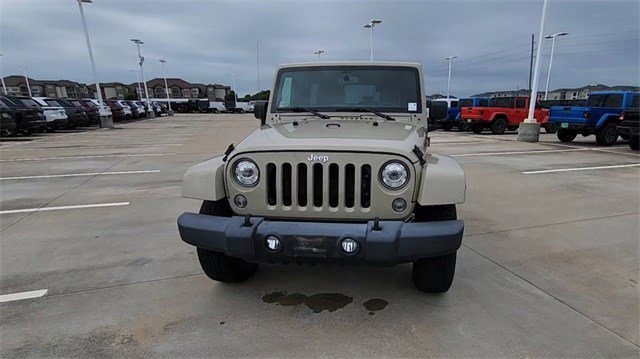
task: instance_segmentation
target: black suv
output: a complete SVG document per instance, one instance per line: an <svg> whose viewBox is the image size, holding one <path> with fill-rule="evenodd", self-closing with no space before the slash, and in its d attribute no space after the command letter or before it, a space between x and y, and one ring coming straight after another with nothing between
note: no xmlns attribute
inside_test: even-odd
<svg viewBox="0 0 640 359"><path fill-rule="evenodd" d="M3 96L4 97L0 97L0 106L4 111L9 113L16 123L16 131L26 134L34 132L41 132L45 130L47 124L44 112L40 109L25 106L21 103L14 102L8 98Z"/></svg>

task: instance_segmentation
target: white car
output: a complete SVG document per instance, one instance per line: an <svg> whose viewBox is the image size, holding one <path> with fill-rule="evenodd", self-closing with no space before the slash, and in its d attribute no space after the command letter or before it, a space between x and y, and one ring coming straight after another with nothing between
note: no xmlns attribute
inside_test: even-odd
<svg viewBox="0 0 640 359"><path fill-rule="evenodd" d="M133 113L130 106L124 101L122 100L118 100L117 103L120 104L123 108L125 117L128 118L129 118L133 117Z"/></svg>
<svg viewBox="0 0 640 359"><path fill-rule="evenodd" d="M458 106L459 99L457 98L443 98L439 99L436 99L432 101L442 102L446 102L449 109L450 108L454 108Z"/></svg>
<svg viewBox="0 0 640 359"><path fill-rule="evenodd" d="M209 104L209 111L214 113L225 112L227 111L227 109L224 103L225 102L215 101L210 101Z"/></svg>
<svg viewBox="0 0 640 359"><path fill-rule="evenodd" d="M250 101L248 104L249 108L249 111L252 112L254 111L255 103L254 101Z"/></svg>
<svg viewBox="0 0 640 359"><path fill-rule="evenodd" d="M233 112L242 113L249 112L253 112L253 105L249 102L242 102L238 101L237 103L236 101L235 107L233 110Z"/></svg>
<svg viewBox="0 0 640 359"><path fill-rule="evenodd" d="M41 107L43 111L46 118L47 126L47 130L51 131L55 131L57 129L62 129L68 127L68 115L63 107L49 105L44 99L46 97L33 97L29 99L27 98L21 98L21 100L26 106L33 107L34 103L37 106Z"/></svg>
<svg viewBox="0 0 640 359"><path fill-rule="evenodd" d="M112 112L110 107L105 103L105 104L101 106L100 101L99 101L95 99L90 99L86 98L88 99L83 99L83 101L93 107L95 107L93 105L99 109L99 116L104 117L110 117L112 116Z"/></svg>

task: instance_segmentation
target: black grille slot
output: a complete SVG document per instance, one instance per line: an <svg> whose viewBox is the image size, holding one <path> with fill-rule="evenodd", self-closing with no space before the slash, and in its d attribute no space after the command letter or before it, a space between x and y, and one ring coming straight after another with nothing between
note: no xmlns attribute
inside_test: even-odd
<svg viewBox="0 0 640 359"><path fill-rule="evenodd" d="M297 191L298 205L303 207L307 205L307 164L300 163L297 167Z"/></svg>
<svg viewBox="0 0 640 359"><path fill-rule="evenodd" d="M339 197L339 168L338 164L331 164L329 167L329 207L338 207Z"/></svg>
<svg viewBox="0 0 640 359"><path fill-rule="evenodd" d="M268 163L266 168L267 190L267 203L272 206L276 205L276 165L272 163Z"/></svg>
<svg viewBox="0 0 640 359"><path fill-rule="evenodd" d="M355 196L355 167L352 163L345 166L345 207L350 208L354 208Z"/></svg>
<svg viewBox="0 0 640 359"><path fill-rule="evenodd" d="M371 204L371 165L363 165L361 169L361 208L369 208Z"/></svg>
<svg viewBox="0 0 640 359"><path fill-rule="evenodd" d="M284 206L291 206L292 202L292 177L291 179L292 173L292 169L291 164L287 163L282 165L282 201Z"/></svg>
<svg viewBox="0 0 640 359"><path fill-rule="evenodd" d="M323 169L322 164L317 163L313 165L313 203L315 207L321 207L323 203Z"/></svg>

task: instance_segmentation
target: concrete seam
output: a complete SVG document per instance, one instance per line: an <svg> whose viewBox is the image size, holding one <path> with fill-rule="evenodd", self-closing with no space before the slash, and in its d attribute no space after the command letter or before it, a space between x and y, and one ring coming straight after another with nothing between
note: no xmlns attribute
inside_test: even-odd
<svg viewBox="0 0 640 359"><path fill-rule="evenodd" d="M99 174L90 177L84 181L73 187L56 197L50 200L38 208L39 209L45 207L54 201L64 196L88 182L97 177ZM18 223L22 221L33 214L39 211L34 211L29 213L15 222L10 224L10 225L3 229L0 233L4 233L4 232ZM113 164L100 171L100 173L103 173L115 166L126 160L125 158L120 160Z"/></svg>
<svg viewBox="0 0 640 359"><path fill-rule="evenodd" d="M538 228L549 226L566 224L573 223L582 222L592 220L604 219L630 215L640 214L640 212L630 212L628 213L624 213L604 216L598 217L593 217L574 220L560 222L548 223L537 225L521 227L512 228L494 231L484 232L480 233L466 234L462 237L470 237L491 234L513 231L518 230L522 230Z"/></svg>
<svg viewBox="0 0 640 359"><path fill-rule="evenodd" d="M599 322L582 312L576 308L550 293L541 288L532 282L528 280L522 276L509 269L508 268L476 250L464 244L461 245L477 254L508 272L532 286L537 289L551 298L555 300L596 324L600 326L616 336L620 338L634 346L640 349L640 346L629 339L611 329L605 325Z"/></svg>

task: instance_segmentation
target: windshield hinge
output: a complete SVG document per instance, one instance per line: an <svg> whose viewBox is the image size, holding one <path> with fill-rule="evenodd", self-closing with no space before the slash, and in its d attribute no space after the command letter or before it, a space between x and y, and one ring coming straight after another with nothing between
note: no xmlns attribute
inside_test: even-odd
<svg viewBox="0 0 640 359"><path fill-rule="evenodd" d="M423 165L427 162L426 161L424 158L424 154L420 147L416 145L414 145L414 147L412 151L418 158L419 161L421 165Z"/></svg>
<svg viewBox="0 0 640 359"><path fill-rule="evenodd" d="M230 144L226 151L224 153L225 155L222 160L224 161L222 162L226 162L228 158L228 156L232 153L235 148L233 144Z"/></svg>

